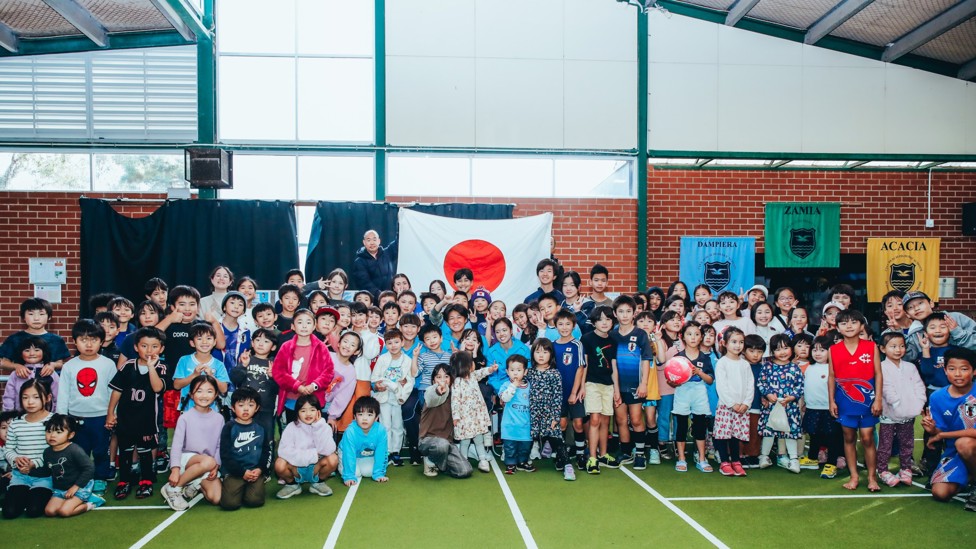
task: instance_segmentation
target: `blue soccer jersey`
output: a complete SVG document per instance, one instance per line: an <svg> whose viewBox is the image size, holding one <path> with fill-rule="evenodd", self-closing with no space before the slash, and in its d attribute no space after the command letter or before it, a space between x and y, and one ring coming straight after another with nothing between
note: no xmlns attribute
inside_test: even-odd
<svg viewBox="0 0 976 549"><path fill-rule="evenodd" d="M976 387L971 388L969 392L956 398L949 393L949 388L945 387L932 394L929 401L930 412L937 428L942 432L963 430L976 428ZM969 475L965 464L959 456L955 446L955 439L945 439L945 449L936 471L932 474L931 483L949 482L965 486L969 480Z"/></svg>

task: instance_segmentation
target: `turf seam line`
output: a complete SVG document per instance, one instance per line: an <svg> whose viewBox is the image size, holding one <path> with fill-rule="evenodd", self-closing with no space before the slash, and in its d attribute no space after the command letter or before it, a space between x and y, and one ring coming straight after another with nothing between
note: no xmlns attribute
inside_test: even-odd
<svg viewBox="0 0 976 549"><path fill-rule="evenodd" d="M130 547L130 549L140 549L146 545L170 525L184 515L191 508L197 503L203 499L203 494L200 493L190 501L186 510L176 511Z"/></svg>
<svg viewBox="0 0 976 549"><path fill-rule="evenodd" d="M537 545L514 497L507 483L495 458L492 456L490 463L496 478L504 495L517 526L527 549L537 549Z"/></svg>
<svg viewBox="0 0 976 549"><path fill-rule="evenodd" d="M334 521L323 547L325 549L330 549L335 548L341 531L350 509L354 498L362 481L360 478L358 483L352 485L349 489L345 497L338 513Z"/></svg>
<svg viewBox="0 0 976 549"><path fill-rule="evenodd" d="M626 467L622 466L618 469L629 477L661 503L677 515L690 526L698 532L716 547L723 549L728 549L730 548L713 534L674 504L655 490Z"/></svg>
<svg viewBox="0 0 976 549"><path fill-rule="evenodd" d="M109 511L132 510L156 510L171 509L165 505L156 506L150 505L148 506L116 506L110 507L104 506L96 508L95 511Z"/></svg>
<svg viewBox="0 0 976 549"><path fill-rule="evenodd" d="M801 500L824 499L845 499L868 498L885 498L930 497L929 493L909 493L907 494L834 494L812 495L772 496L724 496L682 497L668 498L668 501L728 501L751 500Z"/></svg>

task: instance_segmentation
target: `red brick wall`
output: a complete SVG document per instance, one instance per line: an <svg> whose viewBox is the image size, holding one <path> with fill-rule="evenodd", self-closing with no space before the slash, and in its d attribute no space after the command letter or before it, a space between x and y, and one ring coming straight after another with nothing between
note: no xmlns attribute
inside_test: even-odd
<svg viewBox="0 0 976 549"><path fill-rule="evenodd" d="M976 310L976 279L972 274L976 264L976 238L961 235L961 204L976 201L976 174L934 171L932 178L932 217L935 221L934 229L926 229L928 172L799 171L693 170L650 169L648 176L649 222L647 228L649 241L648 282L662 285L676 278L679 263L678 252L680 236L754 236L757 240L757 253L764 251L764 202L821 201L841 202L841 254L866 254L866 238L871 237L941 237L940 271L942 277L956 277L957 298L943 300L945 307L960 310Z"/></svg>
<svg viewBox="0 0 976 549"><path fill-rule="evenodd" d="M413 202L512 203L516 204L514 217L525 217L549 212L553 213L553 234L556 244L554 253L567 270L577 270L584 281L584 291L588 291L587 281L589 269L596 263L604 264L610 272L610 291L633 291L637 282L637 200L631 199L567 198L563 199L515 198L427 197L387 196L388 202Z"/></svg>
<svg viewBox="0 0 976 549"><path fill-rule="evenodd" d="M59 335L67 336L79 310L80 282L80 220L79 193L18 192L0 192L0 338L22 328L18 306L25 299L33 296L33 288L29 281L28 259L34 257L62 257L66 259L67 284L62 287L62 303L53 305L54 313L49 329ZM133 217L142 217L156 210L159 204L132 204L121 202L115 209L121 213ZM87 197L112 199L119 195L88 193ZM133 195L145 199L160 199L165 195Z"/></svg>

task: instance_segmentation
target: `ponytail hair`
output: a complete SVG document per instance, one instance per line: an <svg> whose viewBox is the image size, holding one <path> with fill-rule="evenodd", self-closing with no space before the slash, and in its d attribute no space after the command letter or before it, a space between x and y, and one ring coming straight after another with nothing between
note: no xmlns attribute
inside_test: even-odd
<svg viewBox="0 0 976 549"><path fill-rule="evenodd" d="M187 394L181 398L179 410L185 411L187 405L191 399L194 392L204 383L208 383L213 387L218 398L214 402L218 404L218 408L222 406L219 398L220 392L217 380L213 377L207 374L202 374L195 377L191 380Z"/></svg>

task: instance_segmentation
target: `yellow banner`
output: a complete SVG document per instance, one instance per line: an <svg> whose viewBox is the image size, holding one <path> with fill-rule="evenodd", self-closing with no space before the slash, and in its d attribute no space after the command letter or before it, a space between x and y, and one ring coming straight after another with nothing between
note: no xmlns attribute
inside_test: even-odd
<svg viewBox="0 0 976 549"><path fill-rule="evenodd" d="M867 247L867 281L868 301L873 302L880 302L885 293L893 290L925 292L933 301L938 301L940 238L868 238Z"/></svg>

